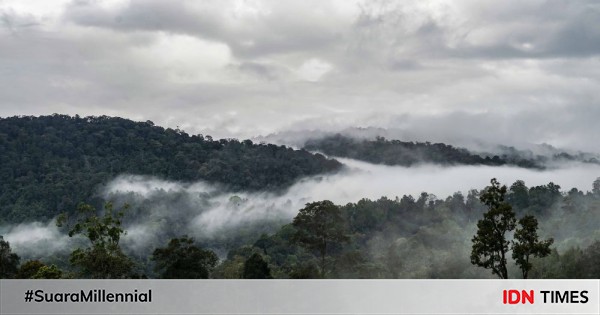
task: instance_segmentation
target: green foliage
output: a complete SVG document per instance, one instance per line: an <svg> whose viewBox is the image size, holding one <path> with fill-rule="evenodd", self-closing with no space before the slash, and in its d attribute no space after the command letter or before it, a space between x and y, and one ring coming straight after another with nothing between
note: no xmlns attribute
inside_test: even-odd
<svg viewBox="0 0 600 315"><path fill-rule="evenodd" d="M404 142L399 140L387 140L382 137L378 137L374 140L358 140L337 134L326 138L307 141L304 147L309 150L314 150L323 152L329 155L357 159L377 164L409 166L423 162L447 165L461 164L470 165L503 165L508 164L531 168L541 168L540 164L533 161L516 157L482 156L474 154L463 148L458 148L441 143Z"/></svg>
<svg viewBox="0 0 600 315"><path fill-rule="evenodd" d="M340 209L330 201L327 200L318 202L308 203L305 208L301 209L298 214L293 220L292 224L296 230L293 240L305 248L317 251L320 255L321 261L320 265L321 277L325 278L326 274L325 264L328 247L338 243L348 241L343 220Z"/></svg>
<svg viewBox="0 0 600 315"><path fill-rule="evenodd" d="M28 260L20 266L19 270L17 274L16 278L21 279L33 279L36 274L42 267L46 266L45 264L38 260Z"/></svg>
<svg viewBox="0 0 600 315"><path fill-rule="evenodd" d="M51 116L33 117L29 116L0 118L0 218L0 222L20 222L32 220L48 220L63 212L75 209L78 201L85 200L94 205L103 203L95 195L97 188L116 176L123 173L155 176L171 180L191 181L202 180L223 184L225 188L233 190L277 190L287 187L302 177L335 171L341 168L340 162L328 159L321 155L270 144L255 144L248 140L241 142L235 139L215 140L208 136L190 135L180 130L166 129L156 126L151 122L137 122L115 117L74 117L56 114Z"/></svg>
<svg viewBox="0 0 600 315"><path fill-rule="evenodd" d="M551 253L546 258L536 258L532 259L533 268L530 273L530 278L551 279L600 279L600 267L598 263L600 260L600 241L596 241L589 246L583 249L576 247L572 247L561 253L555 250L551 250Z"/></svg>
<svg viewBox="0 0 600 315"><path fill-rule="evenodd" d="M316 264L312 262L306 262L299 265L291 271L289 275L291 279L313 279L321 277L322 274Z"/></svg>
<svg viewBox="0 0 600 315"><path fill-rule="evenodd" d="M73 251L70 256L70 261L72 265L79 269L79 276L86 278L101 279L126 278L130 277L134 264L131 259L124 254L119 245L120 238L125 232L121 226L123 217L128 205L126 205L120 210L114 210L111 202L104 204L104 215L98 216L94 207L87 204L80 204L77 209L78 215L75 219L75 223L68 233L70 237L77 235L82 235L89 241L90 246L83 248L79 248ZM60 227L70 220L68 216L62 215L56 223Z"/></svg>
<svg viewBox="0 0 600 315"><path fill-rule="evenodd" d="M213 278L224 279L243 279L244 267L246 259L242 256L238 255L235 255L218 265L214 270L212 274Z"/></svg>
<svg viewBox="0 0 600 315"><path fill-rule="evenodd" d="M9 279L13 278L17 275L19 262L20 258L17 254L12 252L9 242L5 241L1 235L0 237L0 279Z"/></svg>
<svg viewBox="0 0 600 315"><path fill-rule="evenodd" d="M592 187L592 192L596 197L600 197L600 177L593 182Z"/></svg>
<svg viewBox="0 0 600 315"><path fill-rule="evenodd" d="M31 277L34 279L61 279L63 274L61 270L55 265L51 265L49 266L45 265L38 269L38 271Z"/></svg>
<svg viewBox="0 0 600 315"><path fill-rule="evenodd" d="M517 227L514 236L513 244L512 248L513 252L512 256L521 270L523 278L527 280L529 271L531 270L533 266L529 259L532 257L546 257L551 253L550 246L553 242L553 239L541 240L540 241L537 233L538 225L538 221L532 215L526 215L518 221L519 227Z"/></svg>
<svg viewBox="0 0 600 315"><path fill-rule="evenodd" d="M510 192L507 197L507 201L517 209L526 209L529 205L529 190L524 181L518 180L510 186Z"/></svg>
<svg viewBox="0 0 600 315"><path fill-rule="evenodd" d="M194 240L186 237L171 239L166 248L157 248L153 253L152 259L157 263L155 269L161 276L161 278L170 279L205 279L209 278L211 272L215 267L218 261L217 255L212 251L202 249L194 245Z"/></svg>
<svg viewBox="0 0 600 315"><path fill-rule="evenodd" d="M243 277L245 279L272 279L271 271L267 263L260 254L255 253L246 260L244 264Z"/></svg>
<svg viewBox="0 0 600 315"><path fill-rule="evenodd" d="M507 190L507 186L501 186L495 178L491 180L491 186L487 187L482 193L480 197L481 202L490 208L484 215L484 218L477 223L478 230L472 241L471 263L487 269L491 269L494 274L503 279L507 279L508 277L506 253L509 249L509 242L506 238L506 234L515 229L516 218L511 206L505 201L505 197Z"/></svg>

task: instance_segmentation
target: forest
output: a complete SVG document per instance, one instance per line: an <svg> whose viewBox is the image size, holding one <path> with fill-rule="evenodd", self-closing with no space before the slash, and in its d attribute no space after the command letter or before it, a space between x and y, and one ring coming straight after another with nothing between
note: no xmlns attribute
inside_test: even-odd
<svg viewBox="0 0 600 315"><path fill-rule="evenodd" d="M548 147L549 151L555 151L548 155L534 154L530 151L517 150L513 147L501 146L497 147L498 153L474 153L464 148L460 148L442 143L418 142L408 142L397 140L388 140L382 137L377 137L373 140L352 138L339 134L307 140L304 145L305 150L318 151L331 156L356 159L376 164L410 166L420 163L431 163L443 165L487 165L494 166L511 165L525 168L542 169L555 162L575 161L598 164L599 162L596 156L582 152L571 154Z"/></svg>
<svg viewBox="0 0 600 315"><path fill-rule="evenodd" d="M0 119L0 225L26 227L26 222L39 221L58 230L59 235L49 234L44 246L57 249L52 252L15 250L7 239L0 234L0 278L110 278L225 279L316 278L600 278L600 178L590 184L590 190L564 189L556 183L529 186L522 180L504 184L492 179L489 186L441 197L429 193L372 199L356 197L356 202L337 204L329 200L303 198L303 206L293 206L290 201L282 200L278 206L288 207L292 217L273 215L281 209L274 206L278 194L304 178L344 172L344 164L311 151L385 164L409 166L416 163L504 165L511 164L534 169L543 168L539 161L480 156L449 145L386 140L364 141L337 136L309 143L302 149L231 139L214 141L210 136L190 135L178 129L164 129L149 122L135 122L121 118L54 115L37 117L14 117ZM160 178L187 183L184 190L156 188L150 195L134 191L123 192L107 190L115 177L125 183L133 177L145 183ZM196 210L209 209L207 223L216 225L218 220L243 222L226 229L192 235L189 223L198 219ZM493 247L501 249L505 261L496 261L488 250ZM267 201L256 204L247 198L247 192L254 192ZM500 237L489 227L501 221L505 233ZM229 216L218 217L219 212L229 211ZM247 209L261 209L257 216Z"/></svg>
<svg viewBox="0 0 600 315"><path fill-rule="evenodd" d="M50 116L18 116L0 119L0 224L51 219L61 212L73 210L81 200L101 205L96 193L100 186L119 174L143 174L175 180L204 180L220 184L228 190L272 190L283 189L302 177L337 171L342 167L341 163L321 155L270 144L256 144L249 140L241 141L230 139L213 140L210 136L190 135L180 130L155 126L152 122L136 122L122 118L102 116L96 117L80 117L54 114Z"/></svg>
<svg viewBox="0 0 600 315"><path fill-rule="evenodd" d="M456 193L444 199L425 193L415 198L407 195L393 199L383 197L377 200L363 199L355 203L336 205L326 200L307 203L290 222L283 224L274 233L244 236L244 244L231 248L225 256L219 257L209 244L198 242L186 235L164 238L143 256L129 253L120 246L119 240L127 232L121 223L133 213L128 204L114 205L109 201L102 210L80 203L75 215L63 214L57 222L70 237L82 236L74 249L63 257L52 257L46 261L34 258L21 262L17 253L12 252L8 242L1 240L2 277L19 278L223 278L227 279L250 278L433 278L489 278L495 276L486 268L480 268L468 257L473 254L471 245L487 209L484 196L491 188L486 187L480 191L472 190L466 195ZM523 181L517 181L505 189L502 202L513 213L513 218L535 218L534 235L539 244L546 242L546 252L539 257L531 256L528 278L600 278L600 242L598 237L600 222L600 178L594 182L592 191L585 192L574 189L564 192L555 184L527 187ZM516 263L508 261L506 278L522 278ZM516 252L514 239L512 249Z"/></svg>

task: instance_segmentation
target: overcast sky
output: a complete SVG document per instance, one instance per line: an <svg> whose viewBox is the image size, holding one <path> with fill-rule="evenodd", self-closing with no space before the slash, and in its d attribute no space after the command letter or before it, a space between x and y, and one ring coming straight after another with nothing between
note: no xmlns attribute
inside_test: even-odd
<svg viewBox="0 0 600 315"><path fill-rule="evenodd" d="M190 1L0 0L0 116L49 114L114 115L139 120L152 120L157 124L220 137L251 137L284 130L320 129L333 130L349 127L379 127L406 130L405 137L430 138L433 142L470 137L503 144L549 143L560 147L599 152L600 114L600 3L596 1L340 1Z"/></svg>

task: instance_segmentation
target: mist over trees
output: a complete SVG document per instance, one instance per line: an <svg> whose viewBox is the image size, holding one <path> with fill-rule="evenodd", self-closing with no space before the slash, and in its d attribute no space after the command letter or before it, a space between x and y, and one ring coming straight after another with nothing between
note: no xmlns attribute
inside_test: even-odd
<svg viewBox="0 0 600 315"><path fill-rule="evenodd" d="M467 196L457 193L443 200L424 192L417 198L410 196L393 199L383 197L377 200L366 199L340 206L341 220L338 225L345 226L345 233L349 238L348 242L339 243L332 247L328 258L332 270L325 275L330 278L486 278L492 276L491 272L471 264L471 241L477 230L477 223L489 209L490 204L498 208L496 212L507 214L507 221L512 229L519 232L512 242L508 236L497 243L505 252L505 272L497 272L508 278L596 278L600 275L594 263L598 258L598 233L600 208L599 195L591 192L585 193L575 189L568 192L561 192L559 186L553 183L528 188L523 181L517 181L510 189L496 182L482 191L471 190ZM297 231L293 224L288 224L272 235L263 235L253 243L231 251L224 265L244 260L252 253L260 251L265 260L269 262L273 275L280 278L321 278L319 253L294 241ZM578 209L573 213L566 205L578 203ZM536 216L535 221L531 219L533 212Z"/></svg>
<svg viewBox="0 0 600 315"><path fill-rule="evenodd" d="M17 254L12 252L9 242L5 241L1 235L0 237L0 278L12 278L17 275L20 258Z"/></svg>
<svg viewBox="0 0 600 315"><path fill-rule="evenodd" d="M48 220L34 226L43 230L60 213L66 213L57 220L62 229L40 234L49 238L43 245L51 247L44 255L35 251L15 252L7 241L0 238L0 275L4 278L240 278L257 279L290 278L485 278L497 275L503 278L598 278L600 253L600 178L592 183L591 191L565 190L553 182L530 187L523 181L517 181L506 187L493 180L491 186L442 198L426 193L391 198L367 199L341 204L296 192L294 204L283 194L307 183L303 178L330 184L319 175L340 170L342 163L307 151L231 139L218 141L201 135L191 136L182 131L157 127L150 122L141 123L119 118L54 116L0 118L0 174L4 180L0 184L0 223ZM445 144L411 143L394 140L359 141L336 136L324 142L342 155L378 163L409 166L423 161L446 165L466 164L538 166L509 157L485 158ZM134 185L136 180L144 182L139 191L119 190L119 186ZM152 186L160 177L180 182L160 182L157 188ZM24 224L17 229L23 239L23 229L30 225ZM107 184L118 175L118 182Z"/></svg>
<svg viewBox="0 0 600 315"><path fill-rule="evenodd" d="M341 164L322 155L270 144L255 144L248 140L240 141L233 139L213 140L210 136L190 135L178 129L166 129L156 126L151 122L136 122L122 118L102 116L95 117L56 115L34 117L28 116L0 118L0 215L0 223L12 223L33 220L47 220L64 211L72 211L81 200L99 207L103 204L96 194L99 187L121 173L157 176L167 179L188 181L203 180L221 184L225 189L260 191L283 189L302 177L336 171L341 168Z"/></svg>
<svg viewBox="0 0 600 315"><path fill-rule="evenodd" d="M599 164L597 157L587 153L570 154L548 147L549 155L536 155L528 151L521 151L512 147L500 146L497 154L487 153L475 153L463 148L456 147L442 143L418 142L406 142L398 140L388 140L379 136L374 140L353 138L339 134L307 140L304 145L305 150L318 151L331 156L338 157L351 158L376 164L410 166L420 163L431 163L443 165L483 165L496 166L509 165L527 168L542 169L553 162L564 161L574 161Z"/></svg>
<svg viewBox="0 0 600 315"><path fill-rule="evenodd" d="M523 181L517 181L508 188L495 183L481 191L472 190L466 195L456 193L444 199L425 193L416 198L407 195L393 199L383 197L377 200L363 199L355 203L338 205L326 200L310 203L304 208L298 210L297 219L283 225L273 233L248 235L234 243L243 245L231 248L221 259L210 248L216 244L196 241L186 237L164 238L154 244L154 252L133 255L125 250L121 252L134 264L126 273L121 273L119 277L182 278L407 278L487 278L493 274L470 263L471 241L478 228L477 223L492 206L502 208L500 212L507 213L506 206L514 209L516 233L511 243L508 238L499 246L508 246L506 266L506 276L510 278L598 278L600 274L597 262L600 257L600 243L598 239L600 222L600 193L596 191L584 192L574 189L564 192L555 184L528 187ZM101 277L90 270L84 272L80 265L65 263L53 266L43 261L37 263L28 261L19 267L19 257L11 251L8 242L3 242L2 259L9 257L13 267L4 277L16 277L19 272L30 277L45 265L44 277ZM98 231L110 240L110 226L119 237L127 231L120 231L117 221L121 220L118 212L94 209L95 215L85 215L74 221L83 224L79 231L87 233L81 244L91 244L89 231ZM326 269L323 269L322 240L330 236L333 241L326 244ZM126 210L123 219L136 213ZM301 234L308 237L304 242L298 242ZM316 218L318 213L332 219ZM307 224L293 224L305 220Z"/></svg>
<svg viewBox="0 0 600 315"><path fill-rule="evenodd" d="M99 215L97 210L93 206L86 204L80 204L77 209L77 217L72 219L67 216L63 216L56 222L59 227L65 225L69 228L68 235L72 237L76 235L83 235L88 241L88 246L83 248L78 248L72 251L70 255L70 263L76 270L78 276L83 278L104 279L115 279L131 277L134 263L128 256L124 254L119 244L122 235L127 232L122 227L122 219L128 207L126 204L121 210L114 210L111 202L105 204L103 214ZM73 226L69 227L69 222L73 222Z"/></svg>

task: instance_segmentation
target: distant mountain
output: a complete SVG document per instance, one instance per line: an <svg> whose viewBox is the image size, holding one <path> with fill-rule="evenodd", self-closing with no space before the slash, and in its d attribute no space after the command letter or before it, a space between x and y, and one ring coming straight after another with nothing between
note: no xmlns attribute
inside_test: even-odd
<svg viewBox="0 0 600 315"><path fill-rule="evenodd" d="M554 163L569 161L574 161L588 163L600 163L593 155L584 153L574 154L565 153L553 148L546 148L547 154L543 155L537 155L530 151L518 150L512 147L502 146L498 147L498 153L494 154L488 153L475 153L468 150L441 143L419 142L408 142L397 140L388 140L382 137L378 137L374 140L349 137L339 134L309 140L304 143L304 148L308 150L322 152L330 156L356 159L376 164L409 166L420 163L431 163L445 165L490 165L494 166L511 165L527 168L536 168L540 169L550 166Z"/></svg>
<svg viewBox="0 0 600 315"><path fill-rule="evenodd" d="M220 184L225 188L235 191L246 190L275 190L287 187L302 177L336 171L343 165L322 155L271 144L254 144L251 140L239 141L234 139L214 140L209 136L190 135L180 130L166 129L156 126L151 122L138 122L116 117L74 117L56 114L51 116L0 118L0 223L53 218L59 212L71 210L80 202L89 202L95 195L99 186L116 176L123 173L155 176L166 179L188 181L203 180Z"/></svg>

